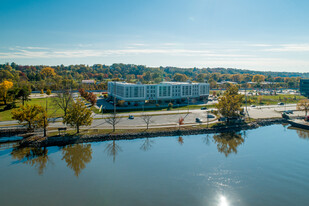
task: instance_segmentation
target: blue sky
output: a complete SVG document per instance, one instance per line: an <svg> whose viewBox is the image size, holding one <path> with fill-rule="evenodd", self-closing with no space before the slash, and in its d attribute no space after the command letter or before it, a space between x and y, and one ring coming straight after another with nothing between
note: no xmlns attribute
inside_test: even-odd
<svg viewBox="0 0 309 206"><path fill-rule="evenodd" d="M142 64L149 66L209 67L225 67L256 70L289 71L309 72L309 11L309 1L302 0L159 0L61 0L0 0L0 63L13 61L19 64L43 64L47 65L70 64L92 64L99 63L103 64L122 63Z"/></svg>

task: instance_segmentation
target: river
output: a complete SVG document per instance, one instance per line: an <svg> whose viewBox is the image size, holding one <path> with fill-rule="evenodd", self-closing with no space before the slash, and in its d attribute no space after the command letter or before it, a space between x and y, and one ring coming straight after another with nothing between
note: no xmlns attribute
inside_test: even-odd
<svg viewBox="0 0 309 206"><path fill-rule="evenodd" d="M88 144L78 144L61 147L33 148L18 148L13 144L0 144L0 163L1 169L0 184L0 205L6 206L17 205L42 206L53 205L67 205L146 206L202 206L209 205L217 206L304 205L308 205L309 199L309 132L295 129L282 125L273 125L243 132L175 137L164 137L130 140L101 142Z"/></svg>

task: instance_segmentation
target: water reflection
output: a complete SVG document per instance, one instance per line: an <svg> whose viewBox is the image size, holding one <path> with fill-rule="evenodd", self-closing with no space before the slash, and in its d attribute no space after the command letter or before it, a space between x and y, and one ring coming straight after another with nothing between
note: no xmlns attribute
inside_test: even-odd
<svg viewBox="0 0 309 206"><path fill-rule="evenodd" d="M180 136L179 138L178 136L178 140L177 140L180 145L183 145L184 143L184 141L183 137Z"/></svg>
<svg viewBox="0 0 309 206"><path fill-rule="evenodd" d="M224 153L226 157L230 154L233 153L237 154L237 147L243 143L244 142L244 138L242 137L241 133L231 132L227 132L229 133L223 133L217 134L213 136L214 143L217 144L217 148L220 153Z"/></svg>
<svg viewBox="0 0 309 206"><path fill-rule="evenodd" d="M153 146L154 142L154 141L148 138L145 138L144 142L143 143L140 148L141 150L146 151L147 151Z"/></svg>
<svg viewBox="0 0 309 206"><path fill-rule="evenodd" d="M291 129L296 130L297 133L300 138L309 140L309 131L304 129L293 127L288 127L288 129Z"/></svg>
<svg viewBox="0 0 309 206"><path fill-rule="evenodd" d="M203 136L203 141L206 145L210 145L211 139L209 134L207 134L204 138Z"/></svg>
<svg viewBox="0 0 309 206"><path fill-rule="evenodd" d="M20 148L16 147L12 150L11 154L13 159L16 159L23 162L24 163L33 166L38 169L38 174L41 175L43 174L44 170L46 167L49 160L47 153L48 153L48 149L44 148Z"/></svg>
<svg viewBox="0 0 309 206"><path fill-rule="evenodd" d="M74 145L69 145L63 148L62 151L63 156L62 159L63 161L64 159L67 164L67 167L71 168L74 172L74 174L78 177L81 172L86 166L86 164L90 162L92 158L92 152L91 145L89 144L76 144Z"/></svg>
<svg viewBox="0 0 309 206"><path fill-rule="evenodd" d="M229 206L229 204L226 197L224 196L220 196L219 201L219 202L218 206Z"/></svg>
<svg viewBox="0 0 309 206"><path fill-rule="evenodd" d="M107 144L105 150L107 153L107 155L113 157L113 162L115 162L117 154L122 151L121 147L117 144L116 145L116 141L114 139L111 143Z"/></svg>

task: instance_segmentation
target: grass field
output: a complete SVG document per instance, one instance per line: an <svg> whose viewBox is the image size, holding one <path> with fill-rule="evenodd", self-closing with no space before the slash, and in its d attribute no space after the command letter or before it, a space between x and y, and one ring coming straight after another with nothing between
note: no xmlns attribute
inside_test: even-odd
<svg viewBox="0 0 309 206"><path fill-rule="evenodd" d="M266 96L268 95L254 96L248 96L247 98L248 104L263 105L272 105L282 102L287 104L296 103L300 100L306 98L304 97L305 96L285 94L287 95ZM260 98L260 103L259 101Z"/></svg>
<svg viewBox="0 0 309 206"><path fill-rule="evenodd" d="M57 108L52 102L52 101L54 98L55 97L51 97L47 99L48 105L47 103L48 115L51 119L51 117L59 117L63 115L63 111L61 109L57 109ZM6 106L2 105L0 107L1 112L0 113L0 121L8 121L12 120L12 115L11 113L12 109L3 111L1 110ZM46 103L46 98L34 98L36 99L32 99L29 101L24 103L27 104L32 105L37 104L43 106L45 109ZM16 103L17 107L18 107L23 104L20 102L22 101L17 101Z"/></svg>

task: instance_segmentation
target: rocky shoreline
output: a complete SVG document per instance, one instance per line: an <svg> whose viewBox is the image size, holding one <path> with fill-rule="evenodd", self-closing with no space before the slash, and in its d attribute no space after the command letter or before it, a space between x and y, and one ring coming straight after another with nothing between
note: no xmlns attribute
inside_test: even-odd
<svg viewBox="0 0 309 206"><path fill-rule="evenodd" d="M255 129L262 126L267 126L269 125L286 123L287 121L281 118L279 119L270 119L260 120L244 124L238 124L222 126L210 128L195 129L187 130L160 131L154 132L145 132L122 134L98 134L92 135L68 136L57 136L45 138L36 138L38 139L29 138L25 139L20 142L20 147L39 147L60 146L64 146L70 144L82 143L95 142L115 140L130 140L144 138L148 138L164 136L176 136L191 135L204 134L217 133L246 130Z"/></svg>

